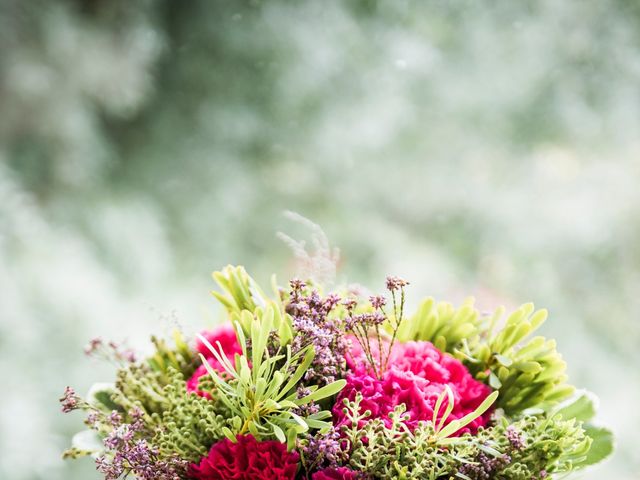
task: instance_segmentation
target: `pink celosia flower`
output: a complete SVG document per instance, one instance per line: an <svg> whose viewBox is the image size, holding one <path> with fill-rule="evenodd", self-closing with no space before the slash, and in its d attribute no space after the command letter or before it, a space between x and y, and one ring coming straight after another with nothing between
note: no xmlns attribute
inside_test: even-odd
<svg viewBox="0 0 640 480"><path fill-rule="evenodd" d="M463 364L452 356L439 350L429 342L409 342L395 345L389 363L395 369L410 372L433 383L443 384L447 383L453 390L455 398L454 413L457 407L463 410L465 415L476 409L492 391L488 386L474 379ZM486 413L487 419L490 413Z"/></svg>
<svg viewBox="0 0 640 480"><path fill-rule="evenodd" d="M449 355L438 350L429 342L409 342L396 344L391 353L387 370L380 379L371 376L361 360L361 353L356 347L352 353L353 358L351 364L354 368L353 373L347 377L347 384L340 394L333 409L334 421L337 427L350 423L343 411L343 399L355 400L356 393L360 392L363 397L359 411L371 410L371 418L380 418L388 426L392 423L387 414L392 412L397 405L404 403L409 417L407 424L413 430L420 421L432 420L434 407L440 394L448 384L454 395L454 408L445 423L460 418L473 411L492 392L489 387L475 380L461 362ZM487 412L462 429L458 434L468 431L474 432L488 421L491 413ZM440 411L448 404L446 399Z"/></svg>
<svg viewBox="0 0 640 480"><path fill-rule="evenodd" d="M213 347L217 349L217 342L219 342L222 349L233 365L233 359L236 354L242 354L242 349L237 340L236 333L232 326L228 325L224 325L212 331L203 332L202 336L206 338ZM208 374L205 365L200 365L196 370L189 380L187 380L186 387L189 392L193 392L210 399L210 394L198 390L198 385L200 377ZM218 372L224 372L224 368L202 341L198 340L196 344L196 350L204 356L211 367Z"/></svg>
<svg viewBox="0 0 640 480"><path fill-rule="evenodd" d="M312 480L356 480L362 477L358 473L354 471L344 467L337 468L327 468L317 472L312 475Z"/></svg>
<svg viewBox="0 0 640 480"><path fill-rule="evenodd" d="M298 452L288 452L285 444L275 441L258 441L251 435L239 435L235 444L228 439L220 440L212 446L207 457L202 458L199 464L192 464L189 469L189 476L197 480L294 480L297 470L299 456Z"/></svg>

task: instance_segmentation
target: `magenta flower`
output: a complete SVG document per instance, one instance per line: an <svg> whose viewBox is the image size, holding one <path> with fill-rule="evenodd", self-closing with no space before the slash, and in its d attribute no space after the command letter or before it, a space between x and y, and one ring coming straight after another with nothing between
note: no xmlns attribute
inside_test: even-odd
<svg viewBox="0 0 640 480"><path fill-rule="evenodd" d="M312 480L356 480L362 477L358 473L354 471L344 467L337 468L327 468L317 472L312 475Z"/></svg>
<svg viewBox="0 0 640 480"><path fill-rule="evenodd" d="M359 411L371 410L371 418L380 418L388 427L392 423L387 414L392 412L397 405L404 404L409 418L406 422L410 429L415 429L419 421L432 421L433 411L438 398L447 385L451 388L454 398L454 408L444 424L462 417L476 409L491 392L490 388L474 379L462 363L448 354L439 351L429 342L409 342L402 344L396 344L391 352L388 369L379 380L371 375L358 360L361 354L356 347L352 353L355 359L353 363L354 372L347 377L347 384L340 394L333 409L334 423L337 427L348 424L349 420L343 412L343 398L354 400L358 391L363 396ZM487 412L456 433L474 432L489 421L490 412Z"/></svg>
<svg viewBox="0 0 640 480"><path fill-rule="evenodd" d="M226 355L227 355L231 360L236 353L241 354L242 350L241 346L238 342L235 330L231 325L227 324L219 327L213 330L200 333L211 345L217 349L217 343L218 341ZM206 358L215 358L207 346L199 339L196 343L196 350Z"/></svg>
<svg viewBox="0 0 640 480"><path fill-rule="evenodd" d="M242 346L238 343L235 331L231 325L224 325L212 331L203 332L202 336L206 338L213 347L218 349L218 341L223 351L233 364L234 354L242 354ZM200 365L186 383L187 391L196 393L202 397L210 398L209 393L198 390L199 378L208 374L205 365ZM204 356L211 367L215 370L222 373L224 372L224 368L202 341L198 340L196 344L196 350Z"/></svg>

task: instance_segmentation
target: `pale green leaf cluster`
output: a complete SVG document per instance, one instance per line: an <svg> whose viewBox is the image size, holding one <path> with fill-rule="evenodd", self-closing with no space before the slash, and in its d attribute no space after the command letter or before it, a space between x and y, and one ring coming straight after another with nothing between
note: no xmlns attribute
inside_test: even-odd
<svg viewBox="0 0 640 480"><path fill-rule="evenodd" d="M474 306L472 299L468 299L458 309L448 302L437 302L430 296L421 302L417 311L402 324L397 336L401 341L418 340L426 340L431 342L440 350L452 353L454 349L460 346L463 340L473 338L481 332L482 318L479 312Z"/></svg>
<svg viewBox="0 0 640 480"><path fill-rule="evenodd" d="M534 310L533 303L525 304L503 320L504 308L499 308L490 316L483 316L473 305L472 299L467 301L458 309L445 302L438 303L429 298L422 302L418 310L403 326L399 335L402 341L415 340L430 340L437 348L450 353L462 360L476 378L488 384L501 393L497 404L508 413L517 413L532 407L547 408L571 395L573 387L566 384L566 364L556 349L555 341L539 336L529 338L534 331L540 327L547 317L547 310Z"/></svg>
<svg viewBox="0 0 640 480"><path fill-rule="evenodd" d="M228 266L221 271L217 271L212 274L213 279L220 287L222 292L213 291L212 293L225 307L231 313L239 313L245 310L253 312L257 306L261 306L265 305L268 299L264 293L256 283L247 273L243 266Z"/></svg>
<svg viewBox="0 0 640 480"><path fill-rule="evenodd" d="M566 383L566 363L557 351L555 341L539 336L529 339L530 335L547 319L547 310L535 310L533 304L529 303L522 306L507 317L501 329L498 325L503 313L503 309L498 309L491 318L486 329L479 335L464 343L458 354L468 357L467 365L479 380L486 381L501 394L499 405L508 413L517 413L529 408L538 406L546 408L570 396L575 389Z"/></svg>
<svg viewBox="0 0 640 480"><path fill-rule="evenodd" d="M213 291L212 293L216 298L226 308L231 322L240 324L245 335L249 335L253 317L272 316L273 325L282 346L288 344L294 336L290 317L285 311L284 306L279 299L279 293L274 281L273 287L276 300L270 299L253 279L247 273L243 267L229 265L222 270L213 273L213 277L222 292Z"/></svg>

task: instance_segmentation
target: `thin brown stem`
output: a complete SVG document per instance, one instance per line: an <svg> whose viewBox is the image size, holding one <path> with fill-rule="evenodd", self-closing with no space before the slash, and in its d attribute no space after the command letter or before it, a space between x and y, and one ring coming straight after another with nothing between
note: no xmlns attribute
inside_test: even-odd
<svg viewBox="0 0 640 480"><path fill-rule="evenodd" d="M405 299L405 293L404 288L401 288L401 292L400 307L398 311L396 300L395 292L392 292L393 303L394 307L394 317L393 333L388 352L387 361L388 362L390 356L397 336L397 334L403 319L403 315Z"/></svg>
<svg viewBox="0 0 640 480"><path fill-rule="evenodd" d="M380 376L381 378L383 372L386 370L386 359L383 364L383 351L380 333L380 329L378 324L376 324L375 328L378 346L379 367L380 371Z"/></svg>

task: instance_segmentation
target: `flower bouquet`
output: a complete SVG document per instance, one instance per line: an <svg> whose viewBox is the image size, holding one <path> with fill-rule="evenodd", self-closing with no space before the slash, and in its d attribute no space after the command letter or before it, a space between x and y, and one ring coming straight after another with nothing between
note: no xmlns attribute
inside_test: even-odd
<svg viewBox="0 0 640 480"><path fill-rule="evenodd" d="M61 401L64 412L83 410L88 429L76 436L65 457L94 456L98 471L108 480L129 477L150 480L428 479L545 479L599 462L611 452L611 433L590 423L595 411L592 396L566 384L565 365L552 340L530 335L546 320L547 312L527 303L507 316L501 307L491 314L479 313L470 299L459 307L426 298L410 316L404 311L408 282L396 277L386 278L386 295L366 295L354 287L325 292L320 283L292 279L286 287L273 286L268 296L241 267L229 267L212 275L221 289L213 293L229 313L227 324L187 341L177 330L171 339L152 337L154 354L139 361L132 352L96 339L86 348L89 354L107 356L119 364L114 384L96 384L84 399L68 387Z"/></svg>

